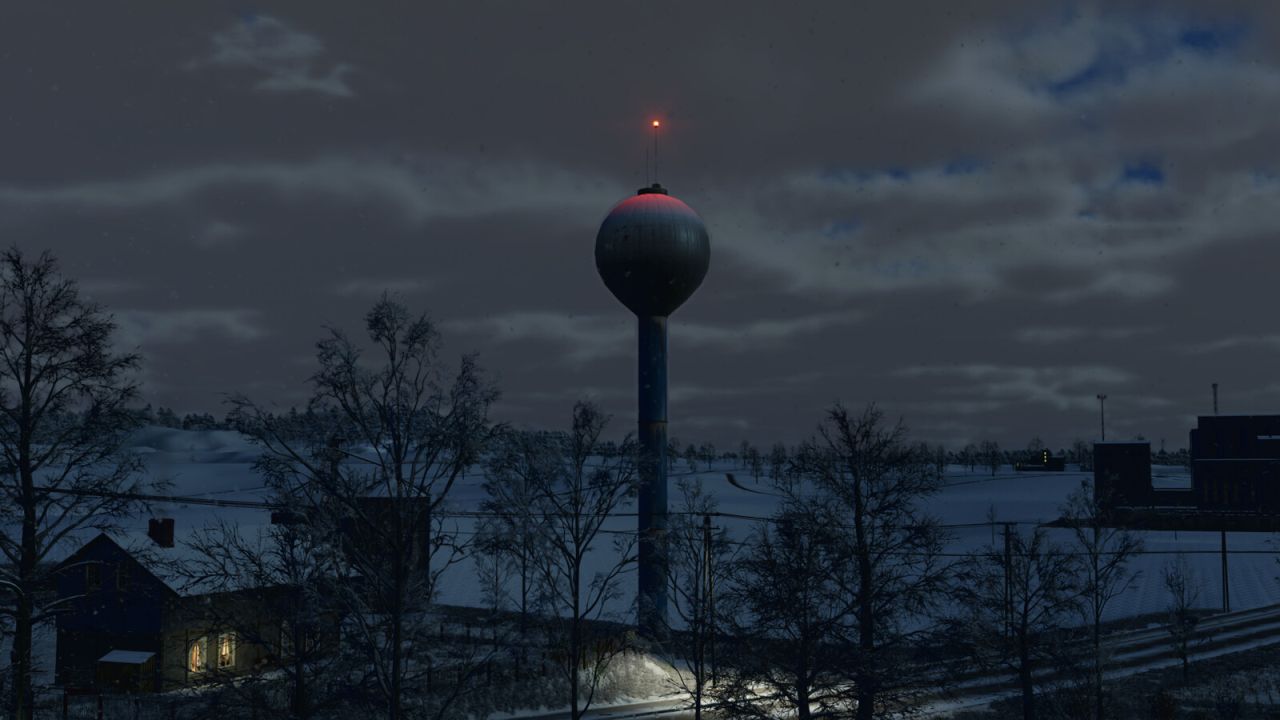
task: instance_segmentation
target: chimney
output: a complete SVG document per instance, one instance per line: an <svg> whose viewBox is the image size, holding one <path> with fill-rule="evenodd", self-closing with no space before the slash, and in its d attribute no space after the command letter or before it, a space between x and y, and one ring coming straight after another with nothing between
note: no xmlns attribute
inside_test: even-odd
<svg viewBox="0 0 1280 720"><path fill-rule="evenodd" d="M148 537L153 540L158 547L170 548L174 547L174 518L150 518L148 526Z"/></svg>

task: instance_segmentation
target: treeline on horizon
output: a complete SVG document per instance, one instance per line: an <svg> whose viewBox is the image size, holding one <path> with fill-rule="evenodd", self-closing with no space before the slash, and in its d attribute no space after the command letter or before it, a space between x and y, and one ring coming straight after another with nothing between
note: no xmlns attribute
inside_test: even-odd
<svg viewBox="0 0 1280 720"><path fill-rule="evenodd" d="M713 463L731 463L757 480L767 477L778 478L781 468L796 451L796 447L776 442L766 452L745 439L733 450L720 450L712 443L686 444L676 435L669 439L667 450L669 471L681 467L691 472L710 470ZM1022 449L1004 449L994 440L966 444L957 450L941 444L917 443L921 452L931 457L938 467L959 466L973 472L980 468L996 470L1007 465L1036 462L1048 447L1037 435ZM148 404L136 411L140 424L189 431L244 431L244 427L230 411L220 420L211 413L189 412L180 416L172 408ZM1082 471L1092 470L1092 443L1077 438L1070 447L1051 450L1053 456L1079 466ZM1158 465L1190 467L1190 453L1185 447L1169 451L1163 448L1151 450L1152 463ZM298 427L312 426L311 410L292 407L287 412L271 414L283 425L293 424ZM620 447L616 441L602 440L602 452L607 455L615 454ZM552 436L564 436L564 431L536 431ZM1140 436L1135 442L1145 442Z"/></svg>

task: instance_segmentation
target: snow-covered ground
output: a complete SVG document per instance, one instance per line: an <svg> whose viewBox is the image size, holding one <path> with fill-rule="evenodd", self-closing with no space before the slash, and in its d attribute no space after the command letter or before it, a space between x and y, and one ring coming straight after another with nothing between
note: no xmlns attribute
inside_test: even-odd
<svg viewBox="0 0 1280 720"><path fill-rule="evenodd" d="M185 431L150 427L135 436L132 449L144 456L151 477L171 483L168 494L227 500L257 500L265 497L261 478L253 471L254 448L239 433L220 431ZM1091 475L1074 471L1052 473L970 472L954 465L948 469L945 488L929 501L928 509L947 525L984 524L992 510L998 522L1044 522L1057 518L1066 496ZM1145 532L1147 554L1134 559L1133 568L1141 574L1134 586L1111 604L1107 613L1111 619L1161 610L1168 600L1159 575L1164 564L1183 552L1200 586L1200 606L1217 608L1221 603L1219 534L1211 532ZM1257 533L1230 533L1229 575L1232 610L1240 610L1280 602L1280 586L1272 535ZM769 495L768 480L755 481L748 472L731 463L720 463L691 474L682 461L672 473L671 506L674 511L679 501L674 478L684 477L699 480L716 498L723 513L766 518L774 512L777 499ZM269 511L181 504L154 506L154 515L174 518L178 546L193 532L219 519L235 522L246 532L256 532L269 524ZM464 561L449 570L442 584L440 600L447 603L477 605L482 601L472 565ZM951 552L971 551L999 539L994 528L980 526L952 528ZM456 485L449 502L454 510L476 510L484 496L478 470ZM1154 470L1164 488L1189 485L1186 469L1159 466ZM143 516L126 523L123 543L146 545L147 518ZM718 518L734 537L746 537L752 520ZM635 529L635 517L620 517L610 523L608 529L624 533ZM598 566L608 562L612 550L607 541L620 536L610 534L592 559ZM1050 530L1055 538L1069 543L1069 531ZM472 530L471 519L456 519L463 533ZM627 606L619 605L611 609L619 616L629 615ZM742 489L727 481L725 472L733 473ZM179 558L183 550L179 547L170 552Z"/></svg>

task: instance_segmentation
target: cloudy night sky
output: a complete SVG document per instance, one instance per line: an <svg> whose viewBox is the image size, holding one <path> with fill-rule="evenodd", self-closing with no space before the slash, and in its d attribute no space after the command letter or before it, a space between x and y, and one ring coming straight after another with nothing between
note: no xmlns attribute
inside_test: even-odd
<svg viewBox="0 0 1280 720"><path fill-rule="evenodd" d="M1221 382L1224 413L1280 411L1280 324L1273 309L1280 223L1280 12L1268 4L884 4L682 3L77 3L8 3L0 13L0 236L5 244L55 252L65 272L116 316L122 345L144 354L144 400L178 410L223 413L223 395L237 391L283 407L304 402L315 342L327 324L358 331L363 313L384 289L441 324L449 359L475 350L504 392L495 416L525 427L564 427L575 398L597 399L625 430L635 419L635 320L605 289L593 265L594 234L609 208L644 184L648 120L663 119L659 179L705 218L712 238L712 267L700 291L671 318L670 434L684 441L791 443L810 433L834 399L856 407L872 400L907 422L916 438L954 445L990 438L1018 447L1037 434L1056 447L1098 435L1098 393L1107 393L1107 435L1184 446L1195 414L1211 412L1210 382Z"/></svg>

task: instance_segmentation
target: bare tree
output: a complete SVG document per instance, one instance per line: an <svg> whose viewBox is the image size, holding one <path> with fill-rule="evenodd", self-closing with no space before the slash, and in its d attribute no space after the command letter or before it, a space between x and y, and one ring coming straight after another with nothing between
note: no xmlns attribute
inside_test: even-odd
<svg viewBox="0 0 1280 720"><path fill-rule="evenodd" d="M724 528L714 528L710 522L717 509L715 498L705 493L700 482L683 478L678 484L681 503L668 528L668 584L671 610L680 626L669 628L672 641L671 651L686 660L690 673L679 673L677 683L692 696L695 720L701 720L704 700L715 669L716 620L715 609L716 588L727 588L731 572L731 546Z"/></svg>
<svg viewBox="0 0 1280 720"><path fill-rule="evenodd" d="M471 553L481 593L482 601L495 618L508 602L510 598L507 586L508 579L513 569L513 560L508 550L512 540L505 535L503 526L492 519L486 518L478 522L474 541L471 546Z"/></svg>
<svg viewBox="0 0 1280 720"><path fill-rule="evenodd" d="M332 600L338 562L333 550L303 515L292 515L284 522L271 525L247 536L237 525L221 522L196 532L186 544L192 552L173 568L189 590L208 592L211 588L239 593L241 601L210 604L204 608L210 625L234 630L238 642L255 645L266 650L274 668L281 674L288 689L287 717L299 720L311 717L334 701L332 690L341 671L337 632L341 609ZM257 707L264 699L257 693L250 693L243 677L224 676L222 685L248 706L276 712L275 706Z"/></svg>
<svg viewBox="0 0 1280 720"><path fill-rule="evenodd" d="M683 454L689 474L696 473L700 459L700 454L696 446L691 443L685 447Z"/></svg>
<svg viewBox="0 0 1280 720"><path fill-rule="evenodd" d="M774 444L771 448L768 456L769 468L769 478L776 483L782 481L788 469L788 454L786 446L780 442Z"/></svg>
<svg viewBox="0 0 1280 720"><path fill-rule="evenodd" d="M758 449L753 446L748 450L747 459L754 480L759 481L764 471L764 459Z"/></svg>
<svg viewBox="0 0 1280 720"><path fill-rule="evenodd" d="M987 548L963 562L957 572L954 590L961 613L952 619L961 643L972 652L968 656L982 666L1001 667L1013 674L1020 688L1023 720L1033 720L1036 716L1036 670L1057 657L1065 625L1080 603L1080 591L1074 584L1078 576L1079 562L1068 550L1050 541L1045 530L1037 526L1027 535L1006 524L1001 544Z"/></svg>
<svg viewBox="0 0 1280 720"><path fill-rule="evenodd" d="M948 453L945 447L941 445L936 445L932 447L930 455L936 477L940 482L944 481L946 469L948 462Z"/></svg>
<svg viewBox="0 0 1280 720"><path fill-rule="evenodd" d="M1129 561L1144 548L1141 538L1125 528L1117 526L1109 516L1107 498L1096 495L1091 481L1087 479L1068 498L1063 510L1063 520L1073 531L1076 549L1081 557L1079 584L1083 600L1081 606L1090 634L1090 677L1095 720L1103 720L1106 709L1104 679L1106 660L1102 639L1102 622L1107 607L1114 598L1131 587L1140 575L1129 570Z"/></svg>
<svg viewBox="0 0 1280 720"><path fill-rule="evenodd" d="M1170 637L1170 644L1175 654L1181 660L1183 683L1189 681L1189 660L1191 645L1201 616L1195 611L1200 598L1200 584L1194 572L1189 566L1184 556L1180 555L1176 559L1166 564L1162 571L1163 586L1168 593L1167 618L1165 627Z"/></svg>
<svg viewBox="0 0 1280 720"><path fill-rule="evenodd" d="M934 609L947 585L947 570L941 554L945 536L937 521L922 510L923 501L940 489L940 482L928 460L907 441L904 424L886 425L882 412L872 405L854 417L839 403L830 410L817 435L803 446L795 465L802 479L812 484L838 533L835 541L851 572L837 575L852 615L848 619L854 653L846 675L856 690L857 718L864 720L903 709L913 695L912 674L901 670L907 650L925 631L908 623Z"/></svg>
<svg viewBox="0 0 1280 720"><path fill-rule="evenodd" d="M1034 436L1028 443L1022 454L1020 461L1026 463L1037 464L1042 460L1043 454L1046 451L1047 447L1043 441L1039 436Z"/></svg>
<svg viewBox="0 0 1280 720"><path fill-rule="evenodd" d="M489 527L496 548L507 560L508 578L513 579L516 586L511 592L519 615L519 630L522 637L527 634L531 618L541 594L538 561L545 548L545 535L540 528L541 520L536 511L541 496L538 484L529 481L530 472L520 472L520 460L538 460L538 454L526 455L524 451L545 443L562 444L568 437L527 435L520 438L506 438L498 444L500 451L493 454L487 464L483 487L487 495L481 506L481 510L492 515ZM619 457L619 452L605 452L607 458Z"/></svg>
<svg viewBox="0 0 1280 720"><path fill-rule="evenodd" d="M232 398L234 421L265 451L260 466L275 489L305 510L340 545L345 582L336 586L345 611L350 646L362 654L372 695L391 720L404 718L409 694L425 689L430 647L426 614L442 573L461 558L464 548L440 514L456 481L478 461L495 433L487 412L498 393L481 372L473 356L465 356L451 375L439 358L440 337L434 324L384 295L367 314L364 322L374 361L365 360L365 348L336 328L317 344L318 372L310 379L314 390L306 412L292 419L270 415L244 397Z"/></svg>
<svg viewBox="0 0 1280 720"><path fill-rule="evenodd" d="M53 256L46 252L33 260L14 247L0 255L0 450L4 465L0 488L0 592L6 600L0 611L12 624L10 703L12 717L22 720L32 718L32 630L58 610L41 590L51 582L52 561L66 544L82 539L82 530L108 530L139 506L130 496L141 490L138 460L120 451L128 434L138 426L137 414L127 406L136 399L137 385L131 375L139 366L139 356L112 352L114 324L99 306L81 299L75 283L62 277Z"/></svg>
<svg viewBox="0 0 1280 720"><path fill-rule="evenodd" d="M734 562L732 579L722 615L731 641L729 662L711 693L730 717L770 719L782 713L806 720L818 716L848 717L853 701L846 678L848 663L856 661L846 640L847 622L853 610L841 581L849 568L840 537L833 529L823 503L793 495L770 522L758 525Z"/></svg>
<svg viewBox="0 0 1280 720"><path fill-rule="evenodd" d="M1092 471L1092 449L1091 445L1082 439L1077 438L1073 441L1071 451L1072 461L1076 463L1081 471Z"/></svg>
<svg viewBox="0 0 1280 720"><path fill-rule="evenodd" d="M714 444L710 443L702 443L699 447L699 452L703 465L709 469L716 460L718 456Z"/></svg>
<svg viewBox="0 0 1280 720"><path fill-rule="evenodd" d="M992 440L984 440L980 445L979 452L981 456L983 464L990 470L990 474L994 477L999 470L1003 463L1003 456L998 443Z"/></svg>
<svg viewBox="0 0 1280 720"><path fill-rule="evenodd" d="M601 458L600 449L608 418L589 402L574 405L572 430L566 437L541 437L528 433L511 433L505 440L499 459L490 465L492 500L512 508L525 499L502 494L513 488L527 488L533 501L531 516L537 519L540 550L533 560L539 575L550 632L560 634L554 645L564 649L562 668L568 685L571 718L578 720L591 706L602 675L622 648L615 638L607 637L598 622L622 595L621 578L635 560L636 537L631 533L613 534L608 525L612 515L628 504L635 491L635 447L629 437L616 457ZM589 576L588 558L601 551L601 542L613 537L612 556L602 562L604 568Z"/></svg>

